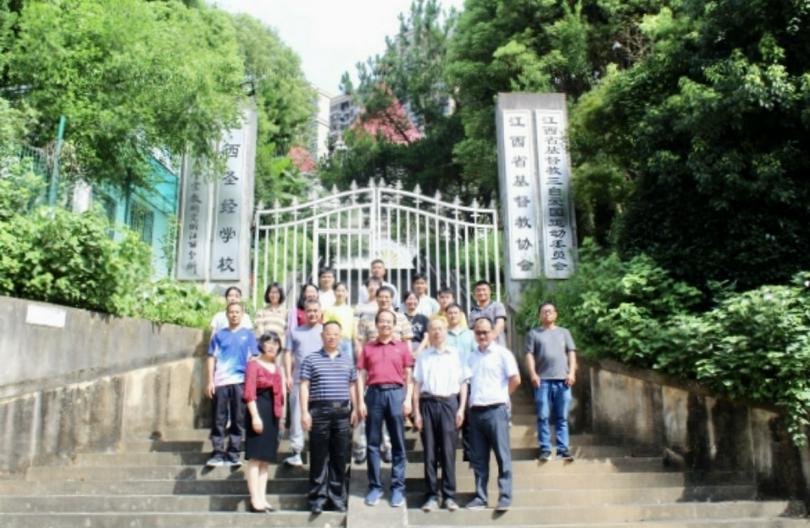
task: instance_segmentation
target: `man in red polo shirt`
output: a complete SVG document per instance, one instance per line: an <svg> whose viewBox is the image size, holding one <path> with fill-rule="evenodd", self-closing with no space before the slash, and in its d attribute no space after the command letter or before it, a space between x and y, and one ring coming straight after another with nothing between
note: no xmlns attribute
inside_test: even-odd
<svg viewBox="0 0 810 528"><path fill-rule="evenodd" d="M374 506L383 495L380 467L380 449L383 422L387 427L391 437L392 461L391 506L398 507L405 503L405 485L406 459L404 429L404 417L411 413L412 384L411 375L414 360L407 344L393 339L393 331L396 319L394 312L390 310L382 310L377 313L375 321L379 336L365 345L357 361L359 389L361 395L365 384L369 387L364 400L359 406L360 415L366 420L367 452L367 465L369 488L365 501L368 506Z"/></svg>

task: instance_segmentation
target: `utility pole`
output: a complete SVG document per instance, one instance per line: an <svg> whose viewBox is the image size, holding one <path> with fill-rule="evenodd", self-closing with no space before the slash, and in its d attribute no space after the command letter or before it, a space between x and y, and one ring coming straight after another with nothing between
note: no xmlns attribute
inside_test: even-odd
<svg viewBox="0 0 810 528"><path fill-rule="evenodd" d="M59 172L60 158L66 123L66 117L61 114L59 122L56 141L53 166L49 188L48 199L48 204L52 206L55 205L57 198Z"/></svg>

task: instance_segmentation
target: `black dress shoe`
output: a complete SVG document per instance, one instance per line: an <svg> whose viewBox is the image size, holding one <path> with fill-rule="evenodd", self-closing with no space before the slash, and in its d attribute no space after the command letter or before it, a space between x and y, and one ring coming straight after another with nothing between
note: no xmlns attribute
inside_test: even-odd
<svg viewBox="0 0 810 528"><path fill-rule="evenodd" d="M319 504L313 504L311 507L311 513L317 515L323 513L323 504L317 503Z"/></svg>
<svg viewBox="0 0 810 528"><path fill-rule="evenodd" d="M333 510L339 512L344 513L348 510L345 504L341 502L337 502L339 503L333 503Z"/></svg>
<svg viewBox="0 0 810 528"><path fill-rule="evenodd" d="M253 513L271 513L275 511L273 507L269 506L265 508L256 508L251 504L249 502L248 506L248 510Z"/></svg>

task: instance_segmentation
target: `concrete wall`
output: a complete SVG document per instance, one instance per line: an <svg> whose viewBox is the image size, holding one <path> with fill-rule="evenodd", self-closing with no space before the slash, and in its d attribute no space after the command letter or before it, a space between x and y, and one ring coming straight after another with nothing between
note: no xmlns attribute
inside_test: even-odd
<svg viewBox="0 0 810 528"><path fill-rule="evenodd" d="M203 354L208 340L203 331L166 324L162 325L143 320L115 317L88 311L0 296L0 356L2 363L0 370L0 399L90 380L146 366L189 357L196 353Z"/></svg>
<svg viewBox="0 0 810 528"><path fill-rule="evenodd" d="M806 500L810 495L810 448L798 449L792 444L781 415L777 409L745 402L720 399L696 383L686 383L645 370L628 368L614 361L581 361L579 381L587 380L588 387L576 393L579 408L586 408L590 416L585 419L586 429L598 434L616 438L627 444L634 445L638 454L666 454L668 460L699 471L740 471L752 475L762 496L798 497Z"/></svg>
<svg viewBox="0 0 810 528"><path fill-rule="evenodd" d="M210 408L203 396L206 337L202 331L169 325L157 325L147 321L111 317L86 311L4 297L0 297L0 354L3 364L0 374L0 473L19 472L34 464L52 463L70 459L76 452L114 450L125 439L170 429L195 427L206 421Z"/></svg>

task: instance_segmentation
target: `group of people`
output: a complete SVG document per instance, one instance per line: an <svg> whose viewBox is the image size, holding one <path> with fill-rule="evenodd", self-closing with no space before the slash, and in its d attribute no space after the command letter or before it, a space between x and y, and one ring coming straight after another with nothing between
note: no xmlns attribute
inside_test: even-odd
<svg viewBox="0 0 810 528"><path fill-rule="evenodd" d="M208 466L240 465L241 441L245 438L246 475L252 512L274 511L266 501L267 465L275 461L281 432L288 417L291 454L283 462L302 467L306 433L309 437L309 502L313 514L328 509L345 512L347 504L347 470L353 452L356 464L366 463L369 484L364 503L374 507L384 495L380 464L391 463L390 503L394 508L405 504L406 468L405 429L410 426L419 431L423 448L426 495L422 510L433 511L442 505L451 512L460 508L456 498L456 451L461 431L464 459L469 461L475 476L475 497L464 506L470 509L487 508L490 453L497 461L499 494L496 511L507 511L511 505L510 396L521 383L516 357L506 346L506 309L492 298L491 284L482 280L474 286L475 306L465 315L450 289L442 289L434 300L428 295L426 276L415 274L410 289L399 298L396 287L387 281L384 261L373 260L369 277L354 308L348 303L349 289L328 269L320 270L318 284L305 284L295 305L287 310L282 286L273 282L265 292L266 304L251 321L241 305L241 292L233 286L226 291L227 311L214 317L209 351L207 395L213 400L212 454ZM556 457L573 461L568 443L567 418L576 371L575 345L569 331L556 325L557 310L551 302L538 308L538 325L526 337L525 362L534 389L540 461L551 461L550 418L555 415Z"/></svg>

